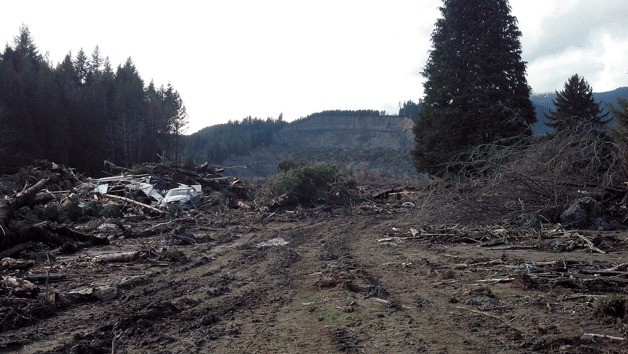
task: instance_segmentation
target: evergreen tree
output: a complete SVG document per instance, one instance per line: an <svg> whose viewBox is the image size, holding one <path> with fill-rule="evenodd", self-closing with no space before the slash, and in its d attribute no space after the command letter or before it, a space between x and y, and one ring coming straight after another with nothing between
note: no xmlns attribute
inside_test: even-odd
<svg viewBox="0 0 628 354"><path fill-rule="evenodd" d="M4 129L14 134L12 140L3 142L11 152L22 157L27 157L31 155L37 155L42 156L46 151L40 142L45 141L46 130L44 125L48 123L40 114L39 106L43 103L37 95L40 71L47 65L34 44L30 31L27 26L21 26L19 34L15 37L13 48L7 46L2 55L3 66L0 75L0 102L4 103L6 111L3 123L5 125Z"/></svg>
<svg viewBox="0 0 628 354"><path fill-rule="evenodd" d="M127 166L140 162L139 153L143 146L140 133L142 128L141 124L143 116L144 90L143 82L135 66L129 57L124 66L118 66L115 76L114 83L114 95L113 99L114 121L110 122L112 135L110 140L114 145L114 149L120 155L120 160L114 159L114 161L121 162L122 165Z"/></svg>
<svg viewBox="0 0 628 354"><path fill-rule="evenodd" d="M432 36L432 49L422 75L427 79L424 85L423 109L414 129L416 147L412 152L413 161L418 171L439 174L445 173L447 163L455 156L474 146L516 136L532 134L530 127L536 120L533 106L529 98L530 90L525 77L525 63L521 58L520 32L507 0L444 0L441 9L442 18L437 20Z"/></svg>
<svg viewBox="0 0 628 354"><path fill-rule="evenodd" d="M90 66L89 60L85 53L83 49L80 49L74 61L74 67L80 83L84 84L87 78L89 69L89 64Z"/></svg>
<svg viewBox="0 0 628 354"><path fill-rule="evenodd" d="M575 74L569 78L560 92L556 91L556 99L554 100L555 110L551 111L545 115L548 119L546 125L552 128L557 132L574 129L597 130L602 130L608 121L604 119L610 114L604 111L594 99L592 89L585 79Z"/></svg>
<svg viewBox="0 0 628 354"><path fill-rule="evenodd" d="M88 73L86 79L89 80L94 78L100 76L103 63L103 59L100 54L99 46L96 46L87 64Z"/></svg>
<svg viewBox="0 0 628 354"><path fill-rule="evenodd" d="M400 105L398 116L403 117L411 119L415 122L417 121L421 110L422 110L422 102L416 103L410 100L409 100Z"/></svg>
<svg viewBox="0 0 628 354"><path fill-rule="evenodd" d="M164 93L164 113L168 123L167 126L169 128L170 142L168 145L168 150L171 157L176 161L178 161L180 157L181 143L181 137L188 123L186 109L178 92L169 84L168 85Z"/></svg>

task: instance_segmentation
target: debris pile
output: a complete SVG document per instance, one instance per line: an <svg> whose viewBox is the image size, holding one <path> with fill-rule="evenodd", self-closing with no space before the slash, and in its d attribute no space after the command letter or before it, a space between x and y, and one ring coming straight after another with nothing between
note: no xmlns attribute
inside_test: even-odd
<svg viewBox="0 0 628 354"><path fill-rule="evenodd" d="M70 253L86 246L109 243L107 238L78 231L74 223L84 223L101 218L111 219L100 225L104 231L119 230L126 231L123 224L113 219L121 217L140 219L177 216L183 210L200 209L216 205L234 208L245 205L249 195L249 189L237 178L222 176L223 168L206 164L187 168L172 162L144 164L125 170L106 161L105 165L120 174L99 178L88 178L76 173L73 169L45 161L38 161L36 164L14 175L3 177L1 194L6 194L0 202L0 258L16 255L41 242L59 253Z"/></svg>

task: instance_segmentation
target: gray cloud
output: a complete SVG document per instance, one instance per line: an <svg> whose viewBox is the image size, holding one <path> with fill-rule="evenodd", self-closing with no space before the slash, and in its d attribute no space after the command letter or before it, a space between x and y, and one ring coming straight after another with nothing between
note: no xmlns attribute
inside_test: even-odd
<svg viewBox="0 0 628 354"><path fill-rule="evenodd" d="M626 38L628 34L628 3L624 0L608 0L604 1L579 1L563 13L542 20L540 32L542 36L538 38L532 38L528 43L528 47L524 48L527 58L531 61L548 56L559 54L572 49L581 49L589 51L601 45L602 36L606 34L618 38Z"/></svg>
<svg viewBox="0 0 628 354"><path fill-rule="evenodd" d="M596 91L611 90L620 86L625 86L627 81L628 33L628 2L621 0L610 0L596 1L581 0L570 3L569 7L551 12L548 8L543 12L539 10L540 18L535 18L538 22L537 26L529 28L531 33L525 33L525 27L522 40L524 60L528 61L528 81L536 93L550 92L561 89L567 78L575 73L583 75Z"/></svg>

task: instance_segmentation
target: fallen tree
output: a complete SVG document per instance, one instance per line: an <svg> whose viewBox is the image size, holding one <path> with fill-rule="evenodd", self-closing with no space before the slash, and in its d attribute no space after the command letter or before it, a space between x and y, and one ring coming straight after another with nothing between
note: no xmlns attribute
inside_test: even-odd
<svg viewBox="0 0 628 354"><path fill-rule="evenodd" d="M107 244L108 240L79 232L71 229L66 226L58 226L48 222L39 223L32 225L22 220L18 220L14 218L16 211L23 207L45 203L54 198L48 193L39 193L48 184L49 178L43 178L31 187L27 185L19 192L0 201L0 249L2 257L12 256L21 252L36 242L42 242L52 246L61 247L66 251L72 251L86 245Z"/></svg>

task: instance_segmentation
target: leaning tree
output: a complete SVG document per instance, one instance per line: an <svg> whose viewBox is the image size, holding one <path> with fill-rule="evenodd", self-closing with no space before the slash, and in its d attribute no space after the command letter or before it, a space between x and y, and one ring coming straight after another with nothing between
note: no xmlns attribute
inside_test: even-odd
<svg viewBox="0 0 628 354"><path fill-rule="evenodd" d="M422 75L426 78L424 85L425 96L423 100L424 108L414 128L415 147L412 153L413 162L418 171L439 175L446 174L451 159L475 146L512 137L531 134L531 126L536 120L534 109L529 97L530 89L525 77L526 65L521 56L520 32L507 0L443 0L442 18L438 19L432 34L432 48Z"/></svg>

